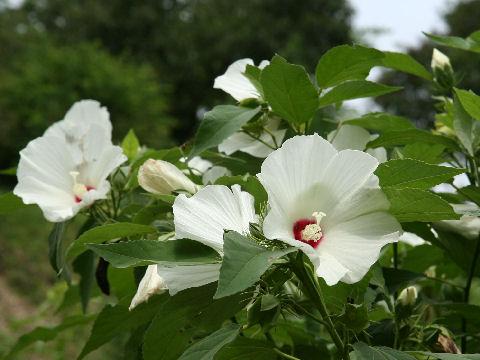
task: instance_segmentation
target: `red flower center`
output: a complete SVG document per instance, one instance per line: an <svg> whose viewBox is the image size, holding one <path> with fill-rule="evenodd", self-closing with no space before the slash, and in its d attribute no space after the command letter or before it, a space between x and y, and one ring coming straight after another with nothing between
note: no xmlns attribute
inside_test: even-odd
<svg viewBox="0 0 480 360"><path fill-rule="evenodd" d="M76 203L80 203L82 200L82 199L75 195L75 201ZM86 186L87 191L89 191L95 188L91 186Z"/></svg>
<svg viewBox="0 0 480 360"><path fill-rule="evenodd" d="M314 248L318 247L321 241L323 240L323 236L318 240L307 240L303 238L302 234L303 230L307 227L307 225L313 224L317 224L317 221L314 219L300 219L295 222L293 226L293 231L295 239L303 242L308 244Z"/></svg>

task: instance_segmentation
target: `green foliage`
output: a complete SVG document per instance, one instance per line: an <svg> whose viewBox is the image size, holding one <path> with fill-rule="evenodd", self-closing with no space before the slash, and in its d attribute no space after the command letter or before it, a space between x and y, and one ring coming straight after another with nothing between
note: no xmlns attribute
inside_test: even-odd
<svg viewBox="0 0 480 360"><path fill-rule="evenodd" d="M269 267L279 258L298 249L293 247L280 250L276 250L272 251L265 247L258 245L245 237L233 231L229 231L224 234L224 258L221 266L217 292L216 291L215 298L220 298L237 293L256 283Z"/></svg>
<svg viewBox="0 0 480 360"><path fill-rule="evenodd" d="M340 84L335 87L320 98L320 108L347 100L369 97L374 97L396 91L400 90L400 87L392 87L364 80L359 80L355 81L351 81Z"/></svg>
<svg viewBox="0 0 480 360"><path fill-rule="evenodd" d="M156 359L173 359L178 358L190 344L191 339L203 334L217 330L225 320L229 318L239 311L246 305L247 295L243 294L227 297L217 300L212 300L216 283L204 286L185 290L170 298L159 313L155 316L146 332L142 349L145 360Z"/></svg>
<svg viewBox="0 0 480 360"><path fill-rule="evenodd" d="M132 331L149 322L162 305L168 301L168 296L165 294L155 297L147 304L141 304L130 312L128 308L132 297L126 297L114 306L110 305L105 306L98 315L92 329L91 334L81 353L78 358L79 360L83 358L88 354L106 343L122 333Z"/></svg>
<svg viewBox="0 0 480 360"><path fill-rule="evenodd" d="M60 332L72 327L87 324L91 322L96 318L96 314L89 315L75 315L65 318L61 323L56 326L48 326L50 327L43 326L37 327L30 332L21 336L15 345L5 357L5 359L10 359L14 355L26 347L38 341L49 341L55 338Z"/></svg>
<svg viewBox="0 0 480 360"><path fill-rule="evenodd" d="M206 113L196 135L194 146L189 156L190 159L208 149L218 145L225 139L233 134L260 112L260 106L254 109L229 105L219 105L212 110Z"/></svg>
<svg viewBox="0 0 480 360"><path fill-rule="evenodd" d="M385 132L402 130L415 129L415 127L406 119L400 116L396 116L381 112L373 113L366 114L358 118L350 119L345 121L345 124L366 127L364 128Z"/></svg>
<svg viewBox="0 0 480 360"><path fill-rule="evenodd" d="M480 120L480 97L471 91L469 91L458 89L454 89L463 107L468 114L475 119Z"/></svg>
<svg viewBox="0 0 480 360"><path fill-rule="evenodd" d="M174 123L165 113L164 89L157 84L155 72L147 65L136 65L111 56L97 45L85 43L67 46L58 46L47 37L38 35L23 40L21 49L13 56L3 60L0 69L0 107L4 124L0 133L0 163L5 167L14 165L19 150L25 146L29 140L41 135L51 123L62 119L68 109L74 102L85 98L98 100L102 105L107 107L114 125L114 138L120 139L133 127L144 143L157 146L164 146L170 143L168 136Z"/></svg>
<svg viewBox="0 0 480 360"><path fill-rule="evenodd" d="M425 33L426 36L431 40L440 45L442 45L469 51L480 53L480 31L476 31L467 37L463 38L455 36L439 36Z"/></svg>
<svg viewBox="0 0 480 360"><path fill-rule="evenodd" d="M390 212L392 214L401 222L406 222L419 221L426 222L450 219L458 219L461 217L455 213L449 204L438 196L428 191L420 189L412 188L397 189L393 188L385 188L383 190L391 203Z"/></svg>
<svg viewBox="0 0 480 360"><path fill-rule="evenodd" d="M411 188L428 189L438 184L446 182L454 176L465 172L465 169L459 169L450 167L430 165L417 160L409 159L404 159L400 160L392 160L380 164L375 173L379 177L381 188L391 187L397 189Z"/></svg>
<svg viewBox="0 0 480 360"><path fill-rule="evenodd" d="M66 257L67 261L70 261L87 249L85 245L86 243L97 244L111 240L125 237L129 237L137 235L144 235L158 232L155 227L145 225L129 223L116 223L114 224L110 224L99 226L85 232L70 245L67 251Z"/></svg>
<svg viewBox="0 0 480 360"><path fill-rule="evenodd" d="M420 142L435 144L439 144L454 150L456 150L458 146L452 139L441 135L434 135L428 132L416 129L409 129L403 130L390 131L380 135L379 137L367 144L368 149L382 146L387 147L398 145L402 145Z"/></svg>
<svg viewBox="0 0 480 360"><path fill-rule="evenodd" d="M382 52L375 49L364 47L359 45L352 47L345 45L341 45L330 50L322 56L316 67L316 78L319 86L324 89L337 85L348 80L365 80L369 73L372 67L378 64L384 56Z"/></svg>
<svg viewBox="0 0 480 360"><path fill-rule="evenodd" d="M0 214L7 214L22 208L26 206L20 198L13 194L13 192L9 192L0 196Z"/></svg>
<svg viewBox="0 0 480 360"><path fill-rule="evenodd" d="M217 352L225 345L232 342L237 336L241 326L237 324L227 324L207 337L197 342L186 350L178 360L213 360Z"/></svg>
<svg viewBox="0 0 480 360"><path fill-rule="evenodd" d="M355 355L357 360L414 360L415 358L410 355L400 351L385 347L373 347L369 346L362 342L358 342L353 345Z"/></svg>
<svg viewBox="0 0 480 360"><path fill-rule="evenodd" d="M131 128L124 138L122 142L122 148L124 153L128 158L128 160L132 161L137 156L140 145L139 141L134 132Z"/></svg>
<svg viewBox="0 0 480 360"><path fill-rule="evenodd" d="M171 241L139 240L108 244L86 244L87 247L116 267L121 268L152 264L159 264L167 266L184 265L195 265L219 262L221 260L217 252L211 248L193 240L182 239Z"/></svg>
<svg viewBox="0 0 480 360"><path fill-rule="evenodd" d="M472 118L465 110L461 100L459 100L460 96L458 95L454 97L454 103L453 126L456 134L462 144L466 149L471 157L474 155L478 147L480 139L480 122ZM469 94L468 95L462 94L463 98L465 99L462 101L468 103Z"/></svg>
<svg viewBox="0 0 480 360"><path fill-rule="evenodd" d="M318 108L318 93L308 76L304 68L300 66L290 64L280 56L276 55L265 69L262 70L260 81L263 89L266 100L275 112L276 112L288 122L294 126L298 126L309 120L314 114Z"/></svg>

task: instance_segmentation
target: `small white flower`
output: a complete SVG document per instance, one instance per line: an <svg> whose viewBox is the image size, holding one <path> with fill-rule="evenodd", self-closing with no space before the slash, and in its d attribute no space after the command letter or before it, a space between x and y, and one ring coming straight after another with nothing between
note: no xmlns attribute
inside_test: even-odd
<svg viewBox="0 0 480 360"><path fill-rule="evenodd" d="M198 186L193 183L185 174L174 165L168 162L162 160L148 159L140 168L138 174L138 181L140 186L147 191L156 194L170 194L175 190L185 190L193 194L198 190Z"/></svg>
<svg viewBox="0 0 480 360"><path fill-rule="evenodd" d="M418 295L416 287L412 286L409 286L401 291L398 297L398 301L404 306L413 306L415 303L417 299Z"/></svg>
<svg viewBox="0 0 480 360"><path fill-rule="evenodd" d="M338 151L348 149L364 151L366 144L379 136L376 134L371 134L366 130L361 127L352 125L343 125L337 130L332 131L328 135L328 139ZM381 163L387 161L387 153L385 148L381 147L373 149L368 149L366 152L373 156Z"/></svg>
<svg viewBox="0 0 480 360"><path fill-rule="evenodd" d="M318 276L324 278L328 285L334 285L339 281L354 283L362 279L373 263L378 259L380 250L385 244L398 241L401 229L397 220L387 212L390 204L379 187L378 178L373 174L379 162L370 155L360 151L346 149L339 152L326 140L315 134L311 136L297 136L286 141L281 148L269 155L262 165L261 173L257 175L267 192L270 209L263 223L264 234L271 239L278 239L305 252L312 262Z"/></svg>
<svg viewBox="0 0 480 360"><path fill-rule="evenodd" d="M270 145L270 147L243 132L238 132L224 140L218 147L219 151L229 155L237 151L241 151L249 154L255 157L264 158L274 151L271 147L274 147L276 141L278 146L282 143L287 129L278 129L281 120L276 120L270 119L265 127L274 135L275 141L273 139L271 135L266 131L262 132L259 137L262 141Z"/></svg>
<svg viewBox="0 0 480 360"><path fill-rule="evenodd" d="M160 294L167 289L164 279L159 276L157 272L157 265L149 265L146 271L144 276L140 282L136 293L131 302L129 309L130 311L141 303L146 301L152 296L156 294Z"/></svg>
<svg viewBox="0 0 480 360"><path fill-rule="evenodd" d="M56 123L41 137L29 142L26 148L20 152L20 160L17 172L18 183L14 190L15 194L23 199L25 204L37 204L41 208L46 219L53 222L59 222L71 218L83 208L90 205L96 200L106 198L110 188L110 183L106 180L109 174L127 159L120 147L112 145L108 131L112 127L105 124L105 109L98 106L95 111L90 107L91 101L76 103L68 113L76 113L86 107L92 111L84 113L80 116L68 116L60 124ZM90 119L98 119L98 124Z"/></svg>
<svg viewBox="0 0 480 360"><path fill-rule="evenodd" d="M247 65L255 66L253 60L249 58L244 58L236 61L229 66L224 74L215 78L214 84L214 88L222 90L231 95L236 100L239 102L249 98L259 98L260 94L256 88L244 74L243 74L246 70ZM262 69L268 65L270 61L263 60L258 67Z"/></svg>
<svg viewBox="0 0 480 360"><path fill-rule="evenodd" d="M434 48L433 50L431 64L431 68L433 69L438 68L444 71L446 67L451 67L450 61L448 57L440 51L438 49Z"/></svg>
<svg viewBox="0 0 480 360"><path fill-rule="evenodd" d="M175 230L175 239L192 239L211 247L223 257L223 238L224 230L233 230L244 234L249 232L249 224L258 220L254 208L254 199L249 193L241 191L239 185L233 185L231 191L227 186L217 185L211 185L200 190L194 195L189 198L182 194L177 197L173 206ZM187 288L201 286L219 279L220 263L212 264L170 267L157 266L158 274L164 279L171 295Z"/></svg>

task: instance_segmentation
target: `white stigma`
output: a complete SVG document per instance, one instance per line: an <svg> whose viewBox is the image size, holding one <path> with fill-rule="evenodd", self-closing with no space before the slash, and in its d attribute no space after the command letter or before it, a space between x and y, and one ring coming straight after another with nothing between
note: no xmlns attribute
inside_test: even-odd
<svg viewBox="0 0 480 360"><path fill-rule="evenodd" d="M320 226L320 222L322 218L326 216L326 214L322 212L314 212L311 216L315 218L317 224L311 224L307 225L301 233L302 240L307 241L316 241L314 242L320 241L323 235L323 233Z"/></svg>
<svg viewBox="0 0 480 360"><path fill-rule="evenodd" d="M80 173L76 171L72 171L68 174L73 177L74 183L73 189L74 195L80 199L82 199L83 195L88 191L87 187L83 184L77 183L77 177L79 174Z"/></svg>

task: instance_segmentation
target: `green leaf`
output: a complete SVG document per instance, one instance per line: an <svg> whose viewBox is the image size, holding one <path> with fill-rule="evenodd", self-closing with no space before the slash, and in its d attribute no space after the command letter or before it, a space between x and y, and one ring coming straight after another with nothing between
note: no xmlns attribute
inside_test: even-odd
<svg viewBox="0 0 480 360"><path fill-rule="evenodd" d="M318 93L315 87L310 80L305 70L302 66L289 64L286 60L276 54L268 66L264 68L261 74L261 82L264 92L266 100L275 112L288 122L294 125L299 125L304 123L310 119L314 115L318 108Z"/></svg>
<svg viewBox="0 0 480 360"><path fill-rule="evenodd" d="M341 45L331 49L324 54L319 61L316 68L316 77L319 87L325 89L336 85L348 80L364 80L368 75L372 67L380 63L385 56L382 52L375 49L365 47L358 45L351 47L347 45Z"/></svg>
<svg viewBox="0 0 480 360"><path fill-rule="evenodd" d="M140 145L139 141L134 132L131 128L124 138L121 145L124 153L128 158L129 161L131 161L137 156Z"/></svg>
<svg viewBox="0 0 480 360"><path fill-rule="evenodd" d="M442 45L469 51L480 53L480 42L475 35L475 32L468 37L464 39L459 37L451 36L440 36L424 33L429 39L440 45Z"/></svg>
<svg viewBox="0 0 480 360"><path fill-rule="evenodd" d="M459 219L460 215L456 214L450 204L431 192L420 189L406 188L402 189L388 188L384 188L383 191L387 196L391 204L389 212L395 216L399 222L414 222L412 221L426 222L450 219Z"/></svg>
<svg viewBox="0 0 480 360"><path fill-rule="evenodd" d="M220 105L214 107L212 110L206 113L202 121L195 137L195 142L192 150L189 156L190 159L208 149L218 145L225 139L232 135L251 119L259 113L260 107L254 109L230 105Z"/></svg>
<svg viewBox="0 0 480 360"><path fill-rule="evenodd" d="M397 189L410 188L428 189L438 184L440 184L450 179L454 176L465 172L465 169L460 169L449 167L440 166L428 164L417 160L409 159L399 159L388 161L380 164L375 172L379 179L381 188L392 187Z"/></svg>
<svg viewBox="0 0 480 360"><path fill-rule="evenodd" d="M46 342L52 340L61 332L69 328L82 325L88 324L96 318L96 314L89 315L75 315L64 318L60 324L55 326L43 326L37 327L28 333L21 336L17 341L9 353L5 355L5 359L10 359L14 355L29 345L37 341L42 341Z"/></svg>
<svg viewBox="0 0 480 360"><path fill-rule="evenodd" d="M24 204L21 198L13 194L13 192L9 192L0 196L0 215L10 213L28 206L28 205Z"/></svg>
<svg viewBox="0 0 480 360"><path fill-rule="evenodd" d="M237 293L244 290L258 281L265 271L279 258L298 249L294 248L290 248L272 251L255 243L234 231L229 231L224 233L224 256L220 270L220 274L217 291L214 297L216 299L233 294Z"/></svg>
<svg viewBox="0 0 480 360"><path fill-rule="evenodd" d="M239 324L226 324L221 328L203 339L195 343L185 351L179 359L180 360L213 360L216 353L225 345L232 342L237 336L241 327Z"/></svg>
<svg viewBox="0 0 480 360"><path fill-rule="evenodd" d="M386 56L381 59L381 65L387 67L418 76L426 79L431 81L433 78L432 74L426 70L424 66L407 54L386 51L382 53Z"/></svg>
<svg viewBox="0 0 480 360"><path fill-rule="evenodd" d="M444 162L444 160L441 156L444 150L445 150L445 146L440 144L431 144L418 142L416 143L407 144L403 149L402 152L403 157L422 161L426 163L434 164L438 164Z"/></svg>
<svg viewBox="0 0 480 360"><path fill-rule="evenodd" d="M179 240L164 241L148 240L124 241L123 242L108 244L86 244L86 246L117 268L122 268L134 266L153 264L161 264L166 266L185 265L194 265L220 262L221 258L215 250L197 241L185 239Z"/></svg>
<svg viewBox="0 0 480 360"><path fill-rule="evenodd" d="M172 297L168 301L153 319L145 334L143 348L143 355L145 360L163 360L178 359L194 338L210 333L220 328L223 323L243 308L248 302L249 295L241 294L223 298L218 300L212 299L217 284L213 283L205 286L184 290Z"/></svg>
<svg viewBox="0 0 480 360"><path fill-rule="evenodd" d="M370 270L360 281L354 284L348 284L340 282L332 286L328 286L323 279L319 278L319 283L328 309L333 313L340 313L343 309L345 304L352 300L357 304L360 304L364 302L364 297L368 287L374 271Z"/></svg>
<svg viewBox="0 0 480 360"><path fill-rule="evenodd" d="M66 258L67 262L72 260L87 249L85 245L87 243L94 243L96 244L111 240L133 236L144 235L157 232L156 227L131 223L113 223L115 224L110 224L99 226L85 232L71 244L67 251Z"/></svg>
<svg viewBox="0 0 480 360"><path fill-rule="evenodd" d="M84 314L86 313L89 301L92 291L95 279L95 268L94 264L95 258L95 254L91 251L86 251L75 259L73 266L74 271L80 275L81 277L79 284L79 288L80 296L82 304L82 309Z"/></svg>
<svg viewBox="0 0 480 360"><path fill-rule="evenodd" d="M453 124L455 132L457 136L462 144L466 149L471 156L474 156L477 147L477 143L479 138L480 132L480 122L473 119L465 110L459 100L459 96L455 94L453 105L454 110L453 113Z"/></svg>
<svg viewBox="0 0 480 360"><path fill-rule="evenodd" d="M416 129L408 120L403 117L399 116L394 116L387 113L381 112L372 113L366 114L358 118L347 120L346 119L345 124L361 126L365 128L376 130L383 132L401 130Z"/></svg>
<svg viewBox="0 0 480 360"><path fill-rule="evenodd" d="M358 342L353 345L355 355L357 360L416 360L414 357L406 353L386 347L371 347L366 344L362 342Z"/></svg>
<svg viewBox="0 0 480 360"><path fill-rule="evenodd" d="M17 172L17 166L14 166L9 168L0 170L0 175L8 175L15 176Z"/></svg>
<svg viewBox="0 0 480 360"><path fill-rule="evenodd" d="M441 360L480 360L480 354L462 354L440 353L433 353L422 351L409 351L410 354L415 354L427 356L427 358L432 360L431 357Z"/></svg>
<svg viewBox="0 0 480 360"><path fill-rule="evenodd" d="M215 360L253 360L251 359L260 360L269 360L276 359L277 355L270 344L268 344L262 341L244 337L238 337L235 341L225 346L219 351L215 357Z"/></svg>
<svg viewBox="0 0 480 360"><path fill-rule="evenodd" d="M131 301L131 296L124 298L116 305L106 305L99 314L94 324L89 338L77 360L83 359L88 354L111 340L121 333L130 332L143 325L149 322L158 311L163 304L168 301L169 297L167 293L150 298L148 303L141 303L130 312L128 308Z"/></svg>
<svg viewBox="0 0 480 360"><path fill-rule="evenodd" d="M395 292L401 288L414 283L420 279L425 278L424 274L417 273L410 271L398 269L383 267L382 269L384 278L385 280L385 284L391 294L395 293Z"/></svg>
<svg viewBox="0 0 480 360"><path fill-rule="evenodd" d="M263 89L260 80L262 70L258 67L247 64L244 74L255 87L258 91L263 98L264 96Z"/></svg>
<svg viewBox="0 0 480 360"><path fill-rule="evenodd" d="M456 315L467 318L470 326L474 326L476 330L480 330L480 306L471 304L459 303L436 303L431 306L446 308L445 309L453 310Z"/></svg>
<svg viewBox="0 0 480 360"><path fill-rule="evenodd" d="M62 238L65 222L54 223L54 224L48 238L49 248L49 260L52 267L58 275L62 269L64 265L64 259L62 251Z"/></svg>
<svg viewBox="0 0 480 360"><path fill-rule="evenodd" d="M455 141L447 137L440 135L435 135L426 131L415 129L410 129L408 130L392 131L382 134L377 138L367 144L367 148L385 147L389 147L419 142L445 145L444 146L453 150L457 150L458 146Z"/></svg>
<svg viewBox="0 0 480 360"><path fill-rule="evenodd" d="M475 119L480 120L480 96L476 95L473 91L469 91L455 88L456 94L466 112Z"/></svg>
<svg viewBox="0 0 480 360"><path fill-rule="evenodd" d="M381 84L363 80L358 80L356 81L349 81L336 86L320 98L319 105L320 108L330 105L342 102L346 100L369 97L374 97L385 94L400 90L403 87L392 87Z"/></svg>

